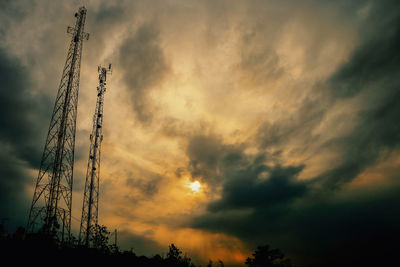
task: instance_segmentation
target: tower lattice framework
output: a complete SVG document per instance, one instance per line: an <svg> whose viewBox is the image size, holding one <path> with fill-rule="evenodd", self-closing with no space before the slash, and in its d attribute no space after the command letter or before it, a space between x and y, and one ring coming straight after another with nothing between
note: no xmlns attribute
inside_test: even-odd
<svg viewBox="0 0 400 267"><path fill-rule="evenodd" d="M88 247L96 246L93 243L93 239L96 232L96 227L98 224L98 213L99 191L100 165L100 157L101 145L103 138L102 132L103 122L103 113L104 97L107 74L111 71L111 63L107 69L99 66L99 85L97 88L97 98L95 112L93 119L93 125L92 132L90 135L90 146L88 163L85 186L79 237L80 243Z"/></svg>
<svg viewBox="0 0 400 267"><path fill-rule="evenodd" d="M67 32L72 35L65 65L63 71L54 107L42 157L38 176L29 215L27 228L28 232L40 231L49 234L54 235L63 241L65 237L69 238L71 233L71 217L73 176L74 154L77 110L82 50L83 40L88 40L89 34L84 32L84 28L87 11L85 7L81 7L75 15L76 19L75 27L68 27Z"/></svg>

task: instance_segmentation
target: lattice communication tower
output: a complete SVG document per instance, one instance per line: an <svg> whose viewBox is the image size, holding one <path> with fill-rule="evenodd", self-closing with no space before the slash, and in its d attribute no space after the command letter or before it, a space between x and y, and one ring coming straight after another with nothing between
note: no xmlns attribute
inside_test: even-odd
<svg viewBox="0 0 400 267"><path fill-rule="evenodd" d="M54 107L42 157L38 176L28 219L27 231L31 233L38 231L47 234L53 235L63 241L65 237L69 239L71 235L71 220L72 198L73 175L76 123L81 61L83 41L89 39L89 34L84 32L84 28L87 11L85 7L81 7L75 15L76 19L75 27L68 27L67 32L72 35L65 65L63 71Z"/></svg>
<svg viewBox="0 0 400 267"><path fill-rule="evenodd" d="M86 178L83 202L82 215L81 219L79 239L80 243L88 247L92 247L96 245L93 242L96 231L98 224L99 180L100 176L100 155L101 145L103 138L102 132L103 122L103 113L104 97L107 74L111 72L111 64L107 68L99 66L98 68L99 74L99 85L97 88L97 98L95 112L93 119L92 133L90 135L90 144L88 164Z"/></svg>

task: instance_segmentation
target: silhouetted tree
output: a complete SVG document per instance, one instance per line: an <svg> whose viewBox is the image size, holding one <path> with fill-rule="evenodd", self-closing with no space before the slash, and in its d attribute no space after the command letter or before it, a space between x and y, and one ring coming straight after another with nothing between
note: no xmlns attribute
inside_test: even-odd
<svg viewBox="0 0 400 267"><path fill-rule="evenodd" d="M168 266L175 266L190 267L194 266L191 262L191 258L186 256L186 254L183 258L182 255L181 257L182 251L173 244L172 243L169 247L169 252L167 253L167 257L165 260Z"/></svg>
<svg viewBox="0 0 400 267"><path fill-rule="evenodd" d="M104 252L109 252L109 245L108 247L109 236L110 232L108 231L106 226L104 226L96 224L95 226L93 238L92 236L91 240L93 243L93 247L100 250Z"/></svg>
<svg viewBox="0 0 400 267"><path fill-rule="evenodd" d="M110 252L115 253L113 254L118 254L120 253L120 249L119 248L116 244L111 244L113 245L109 245L109 248Z"/></svg>
<svg viewBox="0 0 400 267"><path fill-rule="evenodd" d="M69 262L86 261L94 265L112 263L117 266L148 267L195 267L191 260L187 255L183 255L182 251L173 244L169 245L169 250L166 258L156 255L150 258L145 256L137 256L132 250L128 251L122 251L114 245L108 246L109 236L109 232L105 226L96 225L95 234L91 240L93 243L93 248L88 248L77 242L76 238L65 240L61 243L53 236L41 231L34 233L25 234L25 229L21 227L13 234L7 234L2 228L0 223L0 250L5 261L9 256L15 262L16 259L11 256L17 254L23 256L17 259L34 258L44 251L57 258L62 258Z"/></svg>
<svg viewBox="0 0 400 267"><path fill-rule="evenodd" d="M79 240L75 236L71 234L67 239L66 237L66 239L62 245L62 247L67 248L72 248L70 249L77 247L79 244Z"/></svg>
<svg viewBox="0 0 400 267"><path fill-rule="evenodd" d="M163 258L158 254L157 254L153 256L152 259L157 262L162 262Z"/></svg>
<svg viewBox="0 0 400 267"><path fill-rule="evenodd" d="M182 259L181 254L182 254L182 250L181 252L173 243L169 246L169 252L167 254L167 259L173 259L178 261Z"/></svg>
<svg viewBox="0 0 400 267"><path fill-rule="evenodd" d="M270 249L268 245L264 245L266 246L258 246L256 251L252 254L254 258L247 257L245 264L249 267L290 267L292 266L290 262L290 260L285 258L283 253L278 249Z"/></svg>

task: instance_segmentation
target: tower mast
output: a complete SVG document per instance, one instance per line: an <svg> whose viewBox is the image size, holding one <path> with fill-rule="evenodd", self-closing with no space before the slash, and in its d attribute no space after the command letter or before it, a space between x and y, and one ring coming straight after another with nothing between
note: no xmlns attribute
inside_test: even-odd
<svg viewBox="0 0 400 267"><path fill-rule="evenodd" d="M90 136L90 147L87 171L84 194L79 238L80 243L88 247L93 246L92 242L98 223L98 208L99 188L100 166L100 151L103 138L102 132L103 116L103 112L104 94L106 90L106 79L107 73L111 72L111 63L108 68L98 66L99 76L99 85L97 88L97 98L95 112L93 119L93 125L92 132Z"/></svg>
<svg viewBox="0 0 400 267"><path fill-rule="evenodd" d="M75 15L76 19L75 27L68 27L67 32L72 35L65 65L63 71L55 103L42 157L38 176L29 215L27 228L28 232L33 232L39 230L46 234L53 235L63 240L65 233L70 238L71 227L72 192L75 138L76 128L76 122L78 98L81 60L83 40L89 40L89 34L84 32L84 28L87 11L85 7L81 7Z"/></svg>

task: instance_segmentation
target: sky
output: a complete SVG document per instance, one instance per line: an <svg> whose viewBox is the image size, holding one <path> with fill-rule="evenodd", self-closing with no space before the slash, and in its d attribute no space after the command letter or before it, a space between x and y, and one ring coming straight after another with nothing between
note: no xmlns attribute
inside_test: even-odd
<svg viewBox="0 0 400 267"><path fill-rule="evenodd" d="M109 77L105 96L100 188L99 221L110 230L117 229L119 246L149 256L167 251L168 245L173 243L199 263L222 259L226 266L241 266L258 245L268 244L283 251L296 266L321 266L377 260L392 257L400 234L400 2L393 0L316 1L236 0L176 0L122 1L0 0L0 218L10 230L26 223L52 111L71 36L66 33L67 26L75 25L74 13L83 5L88 9L85 30L91 37L83 44L75 151L72 229L78 233L89 147L89 138L96 101L97 66L112 63L114 72Z"/></svg>

